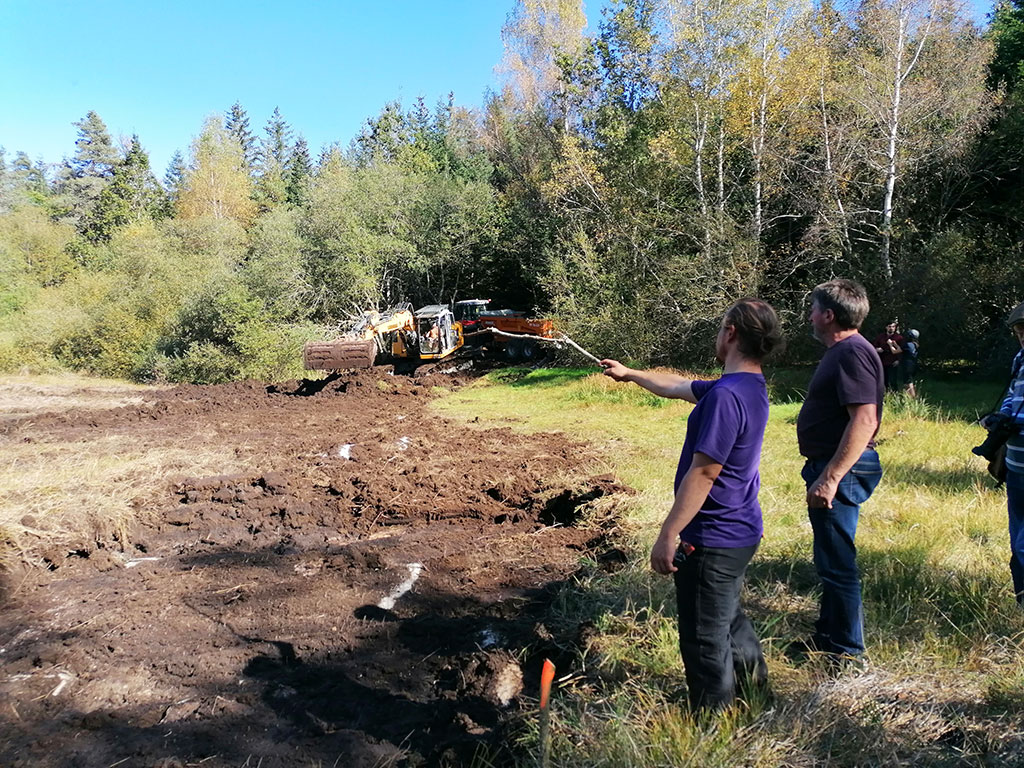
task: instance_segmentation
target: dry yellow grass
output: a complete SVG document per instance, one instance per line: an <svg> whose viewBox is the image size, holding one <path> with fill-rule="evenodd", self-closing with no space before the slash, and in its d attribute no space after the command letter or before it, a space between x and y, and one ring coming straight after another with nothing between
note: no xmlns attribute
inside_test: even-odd
<svg viewBox="0 0 1024 768"><path fill-rule="evenodd" d="M120 381L90 378L73 374L57 374L41 376L0 376L0 420L73 409L99 409L112 408L139 403L145 391L154 388Z"/></svg>
<svg viewBox="0 0 1024 768"><path fill-rule="evenodd" d="M218 445L195 434L178 444L137 444L123 435L99 434L92 439L23 441L20 436L0 436L0 567L14 555L30 561L46 548L72 546L84 540L109 540L114 536L124 544L134 519L147 513L147 497L163 487L165 479L176 475L202 475L242 471L233 446ZM0 377L0 419L77 409L110 409L141 402L148 387L74 376Z"/></svg>

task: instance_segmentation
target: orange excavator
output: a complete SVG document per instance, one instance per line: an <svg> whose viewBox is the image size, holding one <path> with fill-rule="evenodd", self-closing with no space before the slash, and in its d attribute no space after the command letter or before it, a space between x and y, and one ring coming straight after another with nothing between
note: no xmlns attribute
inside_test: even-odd
<svg viewBox="0 0 1024 768"><path fill-rule="evenodd" d="M380 357L428 361L444 359L462 346L464 342L461 324L455 321L451 310L446 305L428 305L414 312L409 303L401 303L383 313L372 310L363 313L342 336L331 341L309 342L303 348L303 363L306 370L338 370L372 367Z"/></svg>

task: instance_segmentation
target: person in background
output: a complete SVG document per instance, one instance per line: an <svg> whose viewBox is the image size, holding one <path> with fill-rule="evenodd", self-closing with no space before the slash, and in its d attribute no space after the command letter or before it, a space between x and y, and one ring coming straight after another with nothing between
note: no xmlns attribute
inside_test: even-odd
<svg viewBox="0 0 1024 768"><path fill-rule="evenodd" d="M872 343L881 360L884 376L885 389L889 391L895 391L898 387L899 360L903 352L902 345L904 340L899 331L898 322L894 319L886 325L885 330L874 338Z"/></svg>
<svg viewBox="0 0 1024 768"><path fill-rule="evenodd" d="M740 606L740 594L746 569L763 536L762 515L758 500L760 454L770 407L761 362L782 340L779 321L773 308L761 300L749 298L738 301L724 315L716 339L716 356L725 365L722 377L712 381L695 381L670 373L634 370L610 358L601 361L605 374L617 381L632 382L662 397L683 399L697 404L688 417L686 435L675 476L675 498L651 551L650 560L653 571L674 577L678 610L679 645L685 669L690 707L696 711L721 709L734 701L738 679L763 687L767 681L767 669L756 632Z"/></svg>
<svg viewBox="0 0 1024 768"><path fill-rule="evenodd" d="M1016 429L1006 442L1006 483L1011 552L1010 567L1014 590L1018 604L1024 607L1024 301L1009 314L1007 323L1022 348L1015 356L1012 365L1012 374L1007 393L1000 407L999 413L1011 420Z"/></svg>
<svg viewBox="0 0 1024 768"><path fill-rule="evenodd" d="M864 287L852 280L836 279L816 286L811 294L810 322L814 336L827 348L811 380L796 426L799 451L806 460L801 474L807 488L806 500L813 533L813 561L822 585L820 612L812 638L794 643L790 650L797 654L820 652L837 665L864 664L863 616L860 577L856 559L855 537L861 505L870 497L883 474L873 440L880 424L884 392L881 356L858 331L869 311L869 301Z"/></svg>
<svg viewBox="0 0 1024 768"><path fill-rule="evenodd" d="M910 397L916 397L916 371L919 352L919 332L915 329L909 329L903 343L903 352L899 359L900 373L900 384Z"/></svg>

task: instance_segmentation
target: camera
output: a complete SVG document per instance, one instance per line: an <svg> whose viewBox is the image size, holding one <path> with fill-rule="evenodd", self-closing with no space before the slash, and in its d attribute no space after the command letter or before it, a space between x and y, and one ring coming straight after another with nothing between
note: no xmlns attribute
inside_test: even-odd
<svg viewBox="0 0 1024 768"><path fill-rule="evenodd" d="M983 457L989 461L994 460L997 451L1019 430L1011 417L1002 413L992 413L988 419L988 435L982 443L972 449L972 453Z"/></svg>

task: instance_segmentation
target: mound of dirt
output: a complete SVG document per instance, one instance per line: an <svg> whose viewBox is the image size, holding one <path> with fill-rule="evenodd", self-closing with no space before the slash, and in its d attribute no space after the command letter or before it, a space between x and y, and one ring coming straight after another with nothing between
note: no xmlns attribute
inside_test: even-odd
<svg viewBox="0 0 1024 768"><path fill-rule="evenodd" d="M534 701L541 655L564 653L572 637L555 637L542 625L550 596L587 559L616 564L621 554L606 547L601 521L613 520L615 499L628 491L609 476L591 476L592 450L557 434L521 435L505 429L477 430L439 418L426 406L433 388L461 383L436 374L412 379L370 370L359 375L268 386L254 382L166 390L144 403L117 409L36 416L6 423L7 440L66 441L100 431L149 445L184 445L210 433L234 449L251 471L218 476L153 478L137 502L140 522L135 530L44 553L46 566L9 578L0 628L0 764L13 766L132 765L462 765L484 744L501 743L507 722Z"/></svg>

